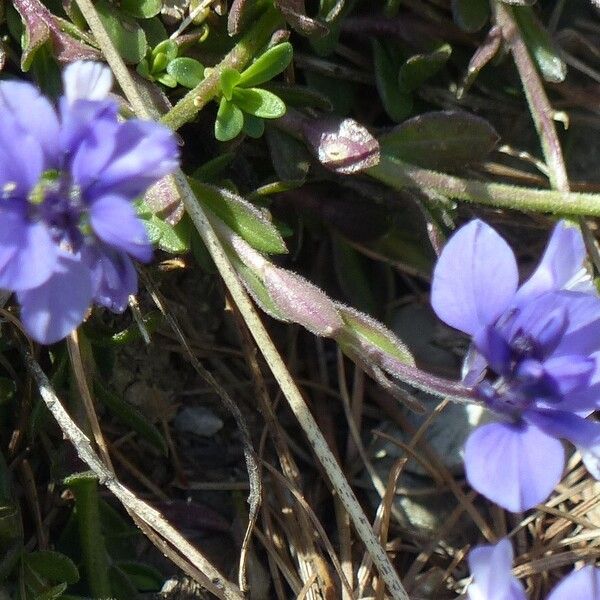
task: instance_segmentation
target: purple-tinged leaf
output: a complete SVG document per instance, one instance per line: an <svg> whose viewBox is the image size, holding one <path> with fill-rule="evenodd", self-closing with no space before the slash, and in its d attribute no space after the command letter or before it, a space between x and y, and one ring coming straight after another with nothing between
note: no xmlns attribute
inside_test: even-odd
<svg viewBox="0 0 600 600"><path fill-rule="evenodd" d="M334 304L321 289L295 273L269 265L264 270L264 283L272 301L283 316L290 321L298 323L316 335L327 337L333 337L343 326L343 322Z"/></svg>
<svg viewBox="0 0 600 600"><path fill-rule="evenodd" d="M486 37L470 60L466 73L461 86L457 94L459 98L468 90L479 73L496 55L500 49L502 42L502 33L500 27L495 24L489 31Z"/></svg>
<svg viewBox="0 0 600 600"><path fill-rule="evenodd" d="M307 120L303 122L303 133L306 141L321 163L326 167L338 173L347 174L352 174L376 165L380 159L379 143L364 126L349 118L342 120L331 118L315 120Z"/></svg>
<svg viewBox="0 0 600 600"><path fill-rule="evenodd" d="M62 24L62 20L55 16L38 0L14 0L13 4L19 13L25 24L27 37L21 61L21 66L24 71L28 70L36 50L46 42L51 41L54 55L59 62L65 64L77 60L96 60L101 59L101 54L95 49L72 37L65 32Z"/></svg>
<svg viewBox="0 0 600 600"><path fill-rule="evenodd" d="M382 154L430 169L451 169L461 167L469 163L483 160L495 147L500 138L492 126L484 119L463 111L440 111L421 114L402 123L380 139Z"/></svg>
<svg viewBox="0 0 600 600"><path fill-rule="evenodd" d="M170 225L174 226L180 221L184 213L184 208L182 203L180 194L172 178L167 177L160 180L155 184L149 188L145 195L144 200L153 213L157 214Z"/></svg>
<svg viewBox="0 0 600 600"><path fill-rule="evenodd" d="M362 355L371 359L379 366L381 355L387 355L392 357L407 365L414 366L414 360L408 348L395 334L378 321L354 309L340 304L335 305L344 322L344 335L351 333L354 343L355 349L359 350Z"/></svg>
<svg viewBox="0 0 600 600"><path fill-rule="evenodd" d="M326 35L329 31L328 27L322 23L306 15L305 0L275 0L275 6L281 11L282 15L293 29L299 33L308 36L316 36L320 37Z"/></svg>

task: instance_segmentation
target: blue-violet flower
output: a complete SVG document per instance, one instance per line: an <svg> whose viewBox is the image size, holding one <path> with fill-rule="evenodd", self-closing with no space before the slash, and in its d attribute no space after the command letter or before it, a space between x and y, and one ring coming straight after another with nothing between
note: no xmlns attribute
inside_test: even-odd
<svg viewBox="0 0 600 600"><path fill-rule="evenodd" d="M509 246L495 230L480 220L474 220L458 230L446 244L435 267L431 292L432 307L443 321L471 336L472 346L467 356L463 376L464 383L474 388L482 401L500 420L477 428L469 437L465 447L465 468L468 481L478 491L501 506L514 512L526 510L545 500L560 480L564 467L564 449L559 437L572 441L582 452L586 465L595 477L599 477L600 424L585 419L600 403L600 300L584 267L586 256L582 235L577 228L560 221L555 228L540 263L530 277L519 287L516 259Z"/></svg>
<svg viewBox="0 0 600 600"><path fill-rule="evenodd" d="M468 561L471 574L473 578L472 582L467 589L467 600L526 600L525 589L518 579L512 574L513 550L509 540L504 538L494 545L483 545L475 547L469 554ZM600 568L589 565L577 571L573 571L559 582L552 590L546 600L600 600Z"/></svg>
<svg viewBox="0 0 600 600"><path fill-rule="evenodd" d="M56 110L37 88L27 82L1 81L0 89L0 288L15 292L21 307L21 317L27 332L37 341L48 344L62 339L82 322L92 301L119 313L126 308L128 296L137 291L137 276L131 258L146 262L151 259L152 249L143 224L136 215L132 201L144 193L148 187L178 166L177 144L171 132L157 123L139 120L118 121L118 103L108 96L113 83L110 70L100 63L78 61L68 66L63 73L64 91Z"/></svg>

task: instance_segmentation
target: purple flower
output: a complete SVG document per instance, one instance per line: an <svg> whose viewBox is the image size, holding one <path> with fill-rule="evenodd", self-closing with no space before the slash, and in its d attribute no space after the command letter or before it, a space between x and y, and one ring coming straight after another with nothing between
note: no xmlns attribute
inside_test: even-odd
<svg viewBox="0 0 600 600"><path fill-rule="evenodd" d="M494 545L484 545L476 547L469 553L468 560L469 566L473 579L467 590L467 599L472 600L526 600L524 588L517 578L512 575L513 549L508 539L504 538Z"/></svg>
<svg viewBox="0 0 600 600"><path fill-rule="evenodd" d="M589 565L577 571L572 572L560 581L547 598L547 600L600 600L600 568Z"/></svg>
<svg viewBox="0 0 600 600"><path fill-rule="evenodd" d="M467 600L526 600L526 595L523 586L511 572L513 559L513 549L508 539L504 538L494 545L482 545L475 548L469 553L468 562L473 581L467 588ZM592 566L587 566L577 571L574 571L560 581L550 593L546 600L600 600L600 569Z"/></svg>
<svg viewBox="0 0 600 600"><path fill-rule="evenodd" d="M564 466L564 448L558 437L569 440L582 450L586 464L595 476L600 475L600 424L584 419L600 404L600 302L584 269L585 249L579 230L561 222L556 226L540 263L528 280L518 288L517 262L507 243L490 227L479 220L474 220L458 230L447 243L435 268L431 293L432 306L441 320L471 336L472 345L465 362L463 382L474 387L484 404L498 416L500 421L487 424L475 430L468 439L465 448L465 467L468 480L475 489L506 509L517 512L528 509L545 500L560 480Z"/></svg>
<svg viewBox="0 0 600 600"><path fill-rule="evenodd" d="M120 123L117 103L108 96L112 83L111 70L99 63L78 61L66 67L63 77L65 91L57 110L28 82L0 81L0 288L14 291L21 306L21 317L27 332L39 342L49 344L62 339L82 322L92 301L119 313L126 308L128 296L137 291L137 276L130 257L146 262L151 259L152 251L143 223L138 219L132 202L154 183L178 166L178 149L172 133L160 124L134 119Z"/></svg>

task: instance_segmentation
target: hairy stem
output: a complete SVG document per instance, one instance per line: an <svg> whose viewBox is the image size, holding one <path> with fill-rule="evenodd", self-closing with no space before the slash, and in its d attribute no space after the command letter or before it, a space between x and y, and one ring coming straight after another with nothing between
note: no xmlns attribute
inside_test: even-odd
<svg viewBox="0 0 600 600"><path fill-rule="evenodd" d="M172 177L180 192L185 208L209 251L222 277L283 393L351 519L358 534L364 544L394 600L410 600L395 569L391 563L384 548L380 544L354 493L303 398L286 365L271 339L252 303L237 276L203 209L197 201L183 173L179 171ZM100 21L91 0L77 0L78 5L91 28L119 83L138 116L148 118L150 114L137 91L136 85ZM171 119L170 126L176 128L177 123L183 124L192 113L194 114L218 92L218 86L206 87L196 104L192 103L186 110L178 109L179 120ZM228 65L223 60L213 71L215 77L220 76L220 69ZM272 28L277 24L276 13L268 18ZM255 28L267 19L268 13L256 23L253 35L258 38ZM259 40L255 38L254 43L260 47Z"/></svg>
<svg viewBox="0 0 600 600"><path fill-rule="evenodd" d="M418 167L387 156L382 156L379 164L367 170L367 174L395 189L402 189L410 187L433 191L453 199L486 205L523 211L541 212L571 216L600 216L600 194L580 193L556 190L542 190L462 178Z"/></svg>
<svg viewBox="0 0 600 600"><path fill-rule="evenodd" d="M211 70L205 79L183 97L167 114L162 117L161 122L175 131L185 123L193 119L204 106L217 95L220 88L220 73L226 68L242 69L268 41L270 36L276 27L282 22L279 13L272 9L268 9L236 44L232 50L224 57L222 61Z"/></svg>

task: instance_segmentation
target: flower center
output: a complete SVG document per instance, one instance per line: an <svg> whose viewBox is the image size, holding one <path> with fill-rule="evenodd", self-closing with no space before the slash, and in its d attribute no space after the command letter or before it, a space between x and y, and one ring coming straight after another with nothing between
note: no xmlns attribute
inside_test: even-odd
<svg viewBox="0 0 600 600"><path fill-rule="evenodd" d="M477 348L486 359L488 364L483 380L477 385L477 392L489 408L518 422L522 413L535 403L555 404L563 399L566 394L574 392L588 385L594 366L593 360L582 356L553 356L568 328L568 318L565 310L560 308L550 312L537 322L528 322L522 326L518 326L518 314L514 313L510 319L497 322L478 334L474 340Z"/></svg>
<svg viewBox="0 0 600 600"><path fill-rule="evenodd" d="M54 170L45 172L28 196L30 218L41 220L47 225L54 240L62 249L72 252L77 252L81 246L85 236L91 233L87 208L83 200L79 186L75 185L67 174Z"/></svg>

